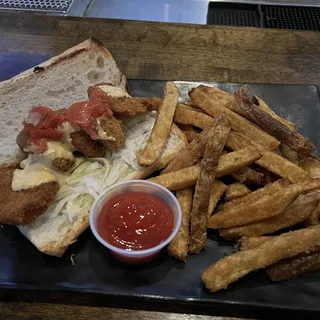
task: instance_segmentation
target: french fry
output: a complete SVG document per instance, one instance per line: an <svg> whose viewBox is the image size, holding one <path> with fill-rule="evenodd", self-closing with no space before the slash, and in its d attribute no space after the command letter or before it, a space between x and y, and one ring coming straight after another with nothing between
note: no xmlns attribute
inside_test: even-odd
<svg viewBox="0 0 320 320"><path fill-rule="evenodd" d="M238 182L228 185L225 196L225 200L228 201L245 196L251 192L244 184Z"/></svg>
<svg viewBox="0 0 320 320"><path fill-rule="evenodd" d="M165 90L164 99L156 120L153 127L152 132L148 141L143 151L138 157L138 161L139 165L144 166L150 166L157 160L161 153L165 145L171 129L174 116L179 95L178 89L176 87L172 82L167 82Z"/></svg>
<svg viewBox="0 0 320 320"><path fill-rule="evenodd" d="M312 158L307 158L305 159L304 159L299 162L299 166L307 172L312 179L316 178L320 178L320 161L316 159Z"/></svg>
<svg viewBox="0 0 320 320"><path fill-rule="evenodd" d="M305 158L314 156L316 151L314 145L307 139L297 132L289 128L281 122L274 118L269 113L265 112L251 102L248 95L248 91L247 86L243 86L235 92L235 97L240 108L241 107L244 113L246 118L262 128L266 132L273 136L283 143L287 145L297 152L299 156Z"/></svg>
<svg viewBox="0 0 320 320"><path fill-rule="evenodd" d="M283 178L287 178L289 180L293 183L301 181L310 180L307 172L286 159L274 153L269 151L262 152L262 157L255 162L255 163L268 170L274 173Z"/></svg>
<svg viewBox="0 0 320 320"><path fill-rule="evenodd" d="M241 278L252 271L267 267L283 259L289 258L304 252L307 252L319 246L320 240L320 227L314 227L295 231L273 238L256 248L248 250L236 252L230 256L223 258L205 270L202 275L202 279L205 285L211 292L215 292L225 288L231 283Z"/></svg>
<svg viewBox="0 0 320 320"><path fill-rule="evenodd" d="M223 206L223 210L227 210L240 205L248 205L258 200L264 196L266 195L270 195L274 193L280 192L284 187L289 185L290 183L289 181L285 179L281 179L271 184L267 185L263 188L258 189L241 198L235 199L224 204Z"/></svg>
<svg viewBox="0 0 320 320"><path fill-rule="evenodd" d="M313 211L306 219L303 223L305 227L314 226L319 224L320 212L320 202L315 209Z"/></svg>
<svg viewBox="0 0 320 320"><path fill-rule="evenodd" d="M227 116L232 126L232 129L239 132L250 140L253 139L259 145L263 148L269 150L273 150L279 146L280 142L272 136L268 134L246 119L229 109L222 106L220 106L213 102L211 98L205 92L207 87L203 86L198 86L200 87L195 88L189 92L189 96L195 101L197 105L207 113L212 116L219 114L223 114Z"/></svg>
<svg viewBox="0 0 320 320"><path fill-rule="evenodd" d="M185 106L178 104L180 105L177 105L174 117L174 122L181 124L188 125L192 125L201 129L204 129L213 125L213 118L210 116L196 110L189 108L183 107Z"/></svg>
<svg viewBox="0 0 320 320"><path fill-rule="evenodd" d="M299 158L297 152L292 149L288 146L284 144L280 144L279 149L282 156L291 162L296 165L298 165L299 161Z"/></svg>
<svg viewBox="0 0 320 320"><path fill-rule="evenodd" d="M196 138L197 138L200 133L196 128L190 125L179 125L179 127L181 130L185 135L189 143Z"/></svg>
<svg viewBox="0 0 320 320"><path fill-rule="evenodd" d="M184 168L177 171L171 172L166 173L148 180L162 185L168 189L174 191L186 188L195 185L200 171L199 165L195 165L190 167ZM219 161L216 177L217 178L228 174L250 164L260 157L259 152L253 147L249 147L222 155Z"/></svg>
<svg viewBox="0 0 320 320"><path fill-rule="evenodd" d="M227 188L227 186L222 182L218 180L215 180L212 185L210 195L208 210L208 216L209 218L214 211L220 199L225 192Z"/></svg>
<svg viewBox="0 0 320 320"><path fill-rule="evenodd" d="M212 127L208 127L201 132L195 139L188 144L186 148L179 153L173 160L171 160L164 170L163 169L162 174L179 170L186 167L193 165L199 159L203 156L209 136L210 136L210 131Z"/></svg>
<svg viewBox="0 0 320 320"><path fill-rule="evenodd" d="M315 190L306 194L302 194L297 197L283 212L275 216L250 224L242 226L225 229L220 230L220 236L225 239L229 240L239 238L243 236L257 236L270 234L282 229L286 228L291 227L304 221L315 209L318 206L320 198L320 190Z"/></svg>
<svg viewBox="0 0 320 320"><path fill-rule="evenodd" d="M199 165L195 165L193 166L181 169L177 171L171 172L164 174L149 179L147 180L159 184L172 191L175 191L187 188L192 186L196 184L200 171L200 167Z"/></svg>
<svg viewBox="0 0 320 320"><path fill-rule="evenodd" d="M207 223L210 194L213 182L215 178L218 166L219 160L229 133L231 126L226 116L220 115L214 119L214 123L209 133L202 161L201 161L199 177L196 185L195 190L192 208L190 230L190 236L189 253L193 254L197 254L204 248L207 237Z"/></svg>
<svg viewBox="0 0 320 320"><path fill-rule="evenodd" d="M168 247L168 254L173 257L184 262L186 262L188 252L189 240L189 227L192 204L193 191L191 187L186 189L182 190L176 192L176 196L181 208L182 216L182 220L181 225L177 234L171 242Z"/></svg>
<svg viewBox="0 0 320 320"><path fill-rule="evenodd" d="M261 173L254 170L249 167L244 167L234 172L230 173L230 176L239 182L248 185L261 185L262 181L263 181L264 175Z"/></svg>
<svg viewBox="0 0 320 320"><path fill-rule="evenodd" d="M266 268L267 273L272 281L279 281L297 278L297 277L310 272L314 272L320 270L320 253L318 247L310 252L303 252L291 258L283 259L272 265ZM277 237L244 237L239 240L238 244L239 250L245 250L252 249L259 246L269 240Z"/></svg>
<svg viewBox="0 0 320 320"><path fill-rule="evenodd" d="M208 224L208 228L219 229L234 227L243 225L275 216L284 211L295 199L299 194L320 188L320 179L315 179L309 182L301 182L284 187L281 194L275 193L270 195L266 195L254 202L233 207L229 209L224 209L210 217Z"/></svg>
<svg viewBox="0 0 320 320"><path fill-rule="evenodd" d="M272 108L267 105L266 102L259 97L257 96L253 96L253 103L258 106L259 106L261 110L268 113L273 117L288 127L293 130L295 130L295 124L281 117L272 110Z"/></svg>

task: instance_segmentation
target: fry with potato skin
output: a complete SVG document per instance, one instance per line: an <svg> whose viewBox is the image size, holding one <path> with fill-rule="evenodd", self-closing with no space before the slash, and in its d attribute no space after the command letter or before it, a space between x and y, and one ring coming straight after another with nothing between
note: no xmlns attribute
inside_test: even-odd
<svg viewBox="0 0 320 320"><path fill-rule="evenodd" d="M227 116L231 124L233 130L238 131L250 140L254 137L254 141L263 148L269 150L273 150L278 147L280 143L277 139L265 132L249 121L231 110L222 106L215 104L205 91L208 89L204 86L200 86L193 89L189 92L189 96L195 101L197 105L207 113L212 116L219 114L223 114Z"/></svg>
<svg viewBox="0 0 320 320"><path fill-rule="evenodd" d="M283 118L274 112L271 107L269 107L264 100L257 96L253 96L253 103L258 106L259 106L259 108L265 112L269 113L270 115L276 119L281 122L289 128L293 130L295 130L295 124Z"/></svg>
<svg viewBox="0 0 320 320"><path fill-rule="evenodd" d="M259 236L253 237L243 236L237 241L237 245L238 251L241 251L255 248L266 242L271 239L275 237L276 236Z"/></svg>
<svg viewBox="0 0 320 320"><path fill-rule="evenodd" d="M164 99L157 117L153 127L152 132L146 145L143 151L138 157L138 161L139 165L144 166L151 166L159 157L165 145L171 129L174 115L179 96L179 92L176 86L171 82L167 82L165 90Z"/></svg>
<svg viewBox="0 0 320 320"><path fill-rule="evenodd" d="M307 172L286 159L274 153L269 151L262 152L262 157L255 162L255 163L268 170L274 173L283 178L285 178L294 183L301 181L305 181L310 180L310 178Z"/></svg>
<svg viewBox="0 0 320 320"><path fill-rule="evenodd" d="M189 240L189 226L192 203L193 191L191 187L186 189L182 190L176 192L176 197L180 205L182 214L182 218L181 225L177 234L171 242L168 247L168 254L173 257L184 262L186 262L188 252Z"/></svg>
<svg viewBox="0 0 320 320"><path fill-rule="evenodd" d="M279 230L293 226L302 222L314 211L318 204L320 199L320 190L315 190L308 193L299 195L287 208L284 212L272 217L250 224L242 226L225 229L220 230L220 236L225 239L229 240L239 238L243 236L257 236L271 234Z"/></svg>
<svg viewBox="0 0 320 320"><path fill-rule="evenodd" d="M196 138L197 138L200 133L196 128L190 125L179 125L179 127L181 130L185 135L189 143Z"/></svg>
<svg viewBox="0 0 320 320"><path fill-rule="evenodd" d="M272 194L278 192L284 188L284 187L289 185L290 183L289 181L285 179L281 179L271 184L267 185L264 187L256 190L245 196L241 198L235 199L228 202L223 205L223 210L226 210L239 205L248 205L258 200L263 197L263 196Z"/></svg>
<svg viewBox="0 0 320 320"><path fill-rule="evenodd" d="M262 183L264 176L263 174L254 170L249 167L244 167L234 172L230 173L230 176L239 182L244 184L247 185L255 185L259 186Z"/></svg>
<svg viewBox="0 0 320 320"><path fill-rule="evenodd" d="M314 156L316 151L314 145L307 139L297 132L289 128L281 122L274 118L269 113L265 112L251 102L248 95L248 90L247 86L243 86L237 90L234 94L238 104L242 109L244 113L246 118L262 128L266 132L270 134L276 138L283 143L287 145L297 152L301 157L310 157Z"/></svg>
<svg viewBox="0 0 320 320"><path fill-rule="evenodd" d="M291 162L296 165L298 165L299 161L298 153L291 148L285 144L280 144L279 148L281 156L285 158Z"/></svg>
<svg viewBox="0 0 320 320"><path fill-rule="evenodd" d="M316 159L312 158L307 158L305 159L304 159L299 162L299 166L307 172L312 179L319 178L320 178L320 161Z"/></svg>
<svg viewBox="0 0 320 320"><path fill-rule="evenodd" d="M223 209L211 217L208 222L208 227L215 229L235 227L247 224L275 216L284 211L299 194L320 188L320 179L315 179L309 182L304 182L293 184L283 188L281 196L276 193L270 195L266 195L254 202L247 204L241 204L238 206L227 209Z"/></svg>
<svg viewBox="0 0 320 320"><path fill-rule="evenodd" d="M218 202L222 196L225 192L227 188L227 186L222 182L218 180L215 180L212 185L210 193L209 205L208 208L208 216L209 218L214 211L216 207Z"/></svg>
<svg viewBox="0 0 320 320"><path fill-rule="evenodd" d="M218 167L219 159L221 155L231 127L227 118L223 115L219 115L214 119L214 123L209 132L207 141L202 161L201 161L199 177L195 189L191 215L189 253L194 254L198 254L204 247L206 242L207 236L206 232L207 228L208 209L211 189L214 179L215 181L216 172Z"/></svg>
<svg viewBox="0 0 320 320"><path fill-rule="evenodd" d="M202 131L198 136L198 137L188 144L186 148L179 153L173 160L172 159L163 171L162 169L162 174L170 172L179 170L186 167L193 165L199 159L203 156L206 146L210 133L211 128L207 128Z"/></svg>
<svg viewBox="0 0 320 320"><path fill-rule="evenodd" d="M305 220L303 223L305 227L307 227L314 226L319 224L320 212L320 202L315 209L313 211Z"/></svg>
<svg viewBox="0 0 320 320"><path fill-rule="evenodd" d="M225 196L225 200L227 201L234 200L234 199L242 197L250 193L251 192L244 184L237 182L227 186L227 188Z"/></svg>
<svg viewBox="0 0 320 320"><path fill-rule="evenodd" d="M267 267L283 259L292 257L303 252L307 252L314 249L319 246L320 240L320 226L311 228L294 231L271 239L257 248L237 252L227 257L223 258L205 270L202 275L202 279L205 285L211 292L215 292L225 288L229 285L252 271Z"/></svg>

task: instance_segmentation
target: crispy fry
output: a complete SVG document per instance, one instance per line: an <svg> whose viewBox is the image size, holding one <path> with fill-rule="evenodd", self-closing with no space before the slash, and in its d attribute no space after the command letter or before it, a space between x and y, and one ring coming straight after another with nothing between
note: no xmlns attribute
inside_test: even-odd
<svg viewBox="0 0 320 320"><path fill-rule="evenodd" d="M263 181L264 175L261 173L254 170L249 167L244 167L234 172L230 173L230 176L239 182L248 185L261 185L262 181Z"/></svg>
<svg viewBox="0 0 320 320"><path fill-rule="evenodd" d="M231 128L229 121L224 115L219 115L214 119L214 123L209 132L207 142L201 163L199 177L195 189L191 217L189 253L193 254L198 253L204 248L206 242L207 236L206 232L207 228L208 209L209 205L210 193L216 174L220 157L222 152L230 130Z"/></svg>
<svg viewBox="0 0 320 320"><path fill-rule="evenodd" d="M157 183L163 186L172 191L174 191L184 189L192 186L196 184L199 174L200 170L200 166L199 165L195 165L193 166L181 169L177 171L171 172L157 176L157 177L150 178L149 181Z"/></svg>
<svg viewBox="0 0 320 320"><path fill-rule="evenodd" d="M254 162L261 166L278 175L283 178L287 178L289 180L293 183L301 181L310 180L307 172L286 159L274 153L269 151L265 151L260 159Z"/></svg>
<svg viewBox="0 0 320 320"><path fill-rule="evenodd" d="M268 275L272 281L281 281L296 278L300 276L311 272L315 272L320 270L320 249L316 249L311 252L305 252L291 258L284 259L266 269Z"/></svg>
<svg viewBox="0 0 320 320"><path fill-rule="evenodd" d="M264 196L252 203L246 204L241 204L235 207L228 209L224 209L211 217L208 222L208 227L215 229L235 227L247 224L275 216L284 211L299 194L320 188L320 179L315 179L309 182L302 182L290 185L283 188L281 195L273 193L273 194Z"/></svg>
<svg viewBox="0 0 320 320"><path fill-rule="evenodd" d="M281 155L285 158L291 162L296 165L298 165L299 159L297 152L295 151L285 144L280 144L279 148L280 152Z"/></svg>
<svg viewBox="0 0 320 320"><path fill-rule="evenodd" d="M167 82L163 102L154 125L151 135L147 143L145 148L142 152L138 157L138 163L142 166L150 166L157 160L161 153L164 147L170 132L175 111L178 100L179 92L175 85L171 82Z"/></svg>
<svg viewBox="0 0 320 320"><path fill-rule="evenodd" d="M301 253L309 251L319 246L320 240L320 226L311 228L294 231L271 239L257 248L237 252L230 256L223 258L213 265L206 269L202 275L202 279L205 285L211 292L215 292L227 287L231 283L239 279L252 271L264 268L283 259L292 257Z"/></svg>
<svg viewBox="0 0 320 320"><path fill-rule="evenodd" d="M314 211L318 204L320 199L320 190L315 190L306 194L302 194L297 197L297 199L292 202L284 212L270 218L265 219L254 223L243 226L220 230L220 236L225 239L234 239L239 238L243 236L258 236L263 235L270 234L282 229L290 227L302 222Z"/></svg>
<svg viewBox="0 0 320 320"><path fill-rule="evenodd" d="M232 200L228 202L223 205L223 210L227 210L240 205L248 205L258 200L264 196L266 195L270 195L274 193L278 192L284 188L284 187L289 185L290 183L289 181L285 179L281 179L271 184L267 185L263 188L258 189L241 198Z"/></svg>
<svg viewBox="0 0 320 320"><path fill-rule="evenodd" d="M308 158L304 159L299 162L299 166L305 170L313 180L315 178L320 178L320 161L316 159L312 158Z"/></svg>
<svg viewBox="0 0 320 320"><path fill-rule="evenodd" d="M266 102L259 97L257 96L253 96L253 103L258 106L259 106L261 110L268 113L273 117L288 127L293 130L295 130L295 124L281 117L272 110L272 108L267 105Z"/></svg>
<svg viewBox="0 0 320 320"><path fill-rule="evenodd" d="M208 216L209 218L214 211L216 207L218 202L224 193L226 191L227 187L225 184L218 180L215 180L212 185L210 195L210 197L208 209Z"/></svg>
<svg viewBox="0 0 320 320"><path fill-rule="evenodd" d="M176 196L181 208L182 214L182 220L181 225L177 234L171 242L168 247L168 254L173 257L177 259L185 262L187 258L188 249L189 243L189 228L190 216L192 205L192 200L193 192L192 188L188 188L183 190L176 192Z"/></svg>
<svg viewBox="0 0 320 320"><path fill-rule="evenodd" d="M229 109L219 105L215 103L206 93L207 87L203 86L199 86L189 92L190 97L195 101L197 105L202 108L205 112L212 116L219 114L225 114L228 118L234 130L239 132L249 139L249 140L254 139L255 142L263 148L269 150L273 150L279 146L279 141L256 126L246 119Z"/></svg>
<svg viewBox="0 0 320 320"><path fill-rule="evenodd" d="M228 186L226 191L225 200L228 201L242 197L250 193L251 192L244 184L237 182L229 185Z"/></svg>
<svg viewBox="0 0 320 320"><path fill-rule="evenodd" d="M200 133L201 132L194 127L190 125L179 125L179 127L181 130L185 135L189 143L196 138L197 138Z"/></svg>
<svg viewBox="0 0 320 320"><path fill-rule="evenodd" d="M188 125L192 125L202 129L212 126L213 122L213 118L210 116L198 111L184 106L179 104L180 105L177 105L174 117L174 122L181 124Z"/></svg>
<svg viewBox="0 0 320 320"><path fill-rule="evenodd" d="M266 269L267 273L272 281L280 281L295 278L306 273L318 271L320 268L320 257L319 248L314 249L316 250L311 250L311 252L304 252L300 254L293 257L281 260L267 268ZM273 236L262 236L260 237L242 237L238 242L238 246L239 250L245 250L252 249L261 245L271 239L277 237Z"/></svg>
<svg viewBox="0 0 320 320"><path fill-rule="evenodd" d="M292 130L285 125L281 122L271 116L269 113L265 112L251 102L248 95L248 90L247 86L243 86L235 92L235 97L239 105L242 109L247 119L259 126L268 133L277 138L278 140L287 145L297 152L301 157L310 157L314 156L316 151L314 145L308 140L296 131Z"/></svg>
<svg viewBox="0 0 320 320"><path fill-rule="evenodd" d="M320 212L320 202L315 209L313 211L306 219L303 224L304 224L305 227L314 226L319 224Z"/></svg>
<svg viewBox="0 0 320 320"><path fill-rule="evenodd" d="M167 166L162 172L162 174L179 170L186 167L193 165L199 159L203 156L210 133L211 127L203 130L198 136L198 137L188 144L188 146L177 155Z"/></svg>

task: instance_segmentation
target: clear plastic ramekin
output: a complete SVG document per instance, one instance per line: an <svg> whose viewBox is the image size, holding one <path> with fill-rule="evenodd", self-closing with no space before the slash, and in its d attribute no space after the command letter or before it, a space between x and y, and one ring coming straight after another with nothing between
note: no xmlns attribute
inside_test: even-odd
<svg viewBox="0 0 320 320"><path fill-rule="evenodd" d="M177 233L180 227L182 215L180 206L176 198L169 190L158 184L152 182L141 180L130 180L113 185L107 189L96 199L91 208L90 213L90 227L97 240L103 245L110 250L111 253L119 260L126 263L137 264L148 262L156 257L165 246L170 243ZM174 216L174 227L170 236L165 240L154 247L143 250L135 250L129 251L112 245L103 239L99 234L97 226L99 216L104 205L110 200L120 194L124 194L129 192L143 192L156 196L166 203L172 211Z"/></svg>

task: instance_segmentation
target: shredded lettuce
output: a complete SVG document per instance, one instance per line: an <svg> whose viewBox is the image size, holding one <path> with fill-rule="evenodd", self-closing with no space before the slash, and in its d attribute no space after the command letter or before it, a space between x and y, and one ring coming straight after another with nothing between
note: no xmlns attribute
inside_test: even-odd
<svg viewBox="0 0 320 320"><path fill-rule="evenodd" d="M116 161L112 161L105 158L90 158L81 163L71 174L68 178L65 184L61 187L56 196L55 202L51 205L45 213L37 219L36 224L39 223L45 219L53 219L60 215L67 215L71 223L72 222L76 221L79 217L89 213L93 201L108 187L118 182L130 179L136 171L127 165L122 159L117 159Z"/></svg>

